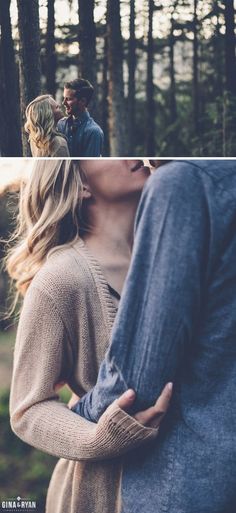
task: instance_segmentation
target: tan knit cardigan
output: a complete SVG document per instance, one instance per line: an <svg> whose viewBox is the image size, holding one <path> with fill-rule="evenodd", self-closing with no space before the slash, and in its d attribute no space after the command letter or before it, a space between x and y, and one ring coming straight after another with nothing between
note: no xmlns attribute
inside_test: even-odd
<svg viewBox="0 0 236 513"><path fill-rule="evenodd" d="M70 157L67 141L64 135L59 133L55 134L50 144L50 148L47 154L46 154L44 149L42 149L38 148L33 140L30 140L30 146L31 152L33 157Z"/></svg>
<svg viewBox="0 0 236 513"><path fill-rule="evenodd" d="M46 513L118 513L121 507L120 494L121 463L119 458L112 458L156 436L157 430L143 427L131 417L116 406L110 406L97 424L91 423L74 413L65 405L61 403L55 390L56 385L61 382L66 382L79 397L86 392L95 384L100 363L108 346L112 326L116 312L116 308L110 295L105 278L98 264L90 254L82 241L78 240L72 247L66 247L53 253L32 281L25 298L18 329L14 358L14 367L10 401L10 410L12 429L21 439L39 449L56 456L62 458L56 465L49 488Z"/></svg>

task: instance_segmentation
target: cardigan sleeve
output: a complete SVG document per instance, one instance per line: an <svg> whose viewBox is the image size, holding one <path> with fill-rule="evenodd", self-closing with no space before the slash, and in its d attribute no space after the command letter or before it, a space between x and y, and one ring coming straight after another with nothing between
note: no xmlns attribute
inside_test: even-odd
<svg viewBox="0 0 236 513"><path fill-rule="evenodd" d="M73 460L90 460L94 461L113 457L121 454L148 440L156 437L157 430L144 427L117 406L113 404L108 408L97 424L87 421L73 412L64 404L60 400L55 390L58 383L66 379L65 367L69 357L69 335L53 300L45 292L31 286L26 295L19 323L15 348L13 376L10 399L10 413L12 429L22 440L39 449L55 456Z"/></svg>

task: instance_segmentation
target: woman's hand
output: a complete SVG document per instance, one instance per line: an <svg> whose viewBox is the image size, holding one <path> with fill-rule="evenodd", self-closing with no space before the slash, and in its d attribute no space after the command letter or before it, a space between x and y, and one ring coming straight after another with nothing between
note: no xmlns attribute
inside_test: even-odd
<svg viewBox="0 0 236 513"><path fill-rule="evenodd" d="M158 428L160 425L168 409L170 402L172 394L173 384L169 382L164 388L161 394L158 398L155 404L151 407L143 411L138 412L133 416L138 422L144 426L149 427ZM118 406L127 412L130 408L134 402L135 398L135 392L131 389L129 389L116 400Z"/></svg>
<svg viewBox="0 0 236 513"><path fill-rule="evenodd" d="M158 397L154 406L150 407L145 410L139 412L132 416L139 422L139 423L146 427L158 428L168 409L172 394L172 390L173 386L172 383L168 383L164 388L160 396ZM124 393L116 400L112 404L116 403L119 407L128 413L130 409L134 402L136 395L133 389L129 389ZM68 407L71 408L76 404L79 399L77 395L73 393L71 398L68 404Z"/></svg>

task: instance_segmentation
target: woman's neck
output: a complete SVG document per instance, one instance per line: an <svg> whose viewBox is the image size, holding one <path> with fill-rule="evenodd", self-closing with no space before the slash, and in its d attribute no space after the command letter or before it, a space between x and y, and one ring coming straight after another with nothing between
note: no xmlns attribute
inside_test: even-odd
<svg viewBox="0 0 236 513"><path fill-rule="evenodd" d="M133 242L134 221L138 202L138 198L137 201L129 201L115 204L97 205L89 205L86 211L86 218L91 228L84 234L83 239L88 247L100 264L104 272L106 278L110 285L120 293L127 273L130 261Z"/></svg>

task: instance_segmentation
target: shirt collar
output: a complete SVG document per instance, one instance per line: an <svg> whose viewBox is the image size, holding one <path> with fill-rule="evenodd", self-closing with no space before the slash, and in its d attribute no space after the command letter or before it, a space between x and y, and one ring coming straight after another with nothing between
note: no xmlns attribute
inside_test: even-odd
<svg viewBox="0 0 236 513"><path fill-rule="evenodd" d="M83 113L79 114L79 116L75 118L73 116L72 118L74 123L79 125L83 123L83 122L88 120L90 117L90 115L88 111L84 111Z"/></svg>

